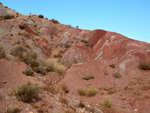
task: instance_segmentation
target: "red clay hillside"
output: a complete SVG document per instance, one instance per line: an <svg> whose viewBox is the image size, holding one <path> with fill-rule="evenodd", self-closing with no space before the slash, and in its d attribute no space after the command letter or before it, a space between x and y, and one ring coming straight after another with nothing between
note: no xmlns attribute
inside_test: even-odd
<svg viewBox="0 0 150 113"><path fill-rule="evenodd" d="M92 31L75 28L61 24L56 20L48 20L42 15L31 15L25 16L6 7L0 4L0 113L150 113L150 44L145 42L137 41L126 37L118 33L101 30L96 30Z"/></svg>

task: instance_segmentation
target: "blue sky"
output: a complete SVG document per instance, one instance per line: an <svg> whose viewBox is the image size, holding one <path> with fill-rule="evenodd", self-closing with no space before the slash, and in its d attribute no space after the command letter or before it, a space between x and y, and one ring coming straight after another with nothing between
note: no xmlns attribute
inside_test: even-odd
<svg viewBox="0 0 150 113"><path fill-rule="evenodd" d="M0 2L1 2L6 6L19 12L25 15L29 15L29 13L38 15L41 14L50 19L54 18L55 19L59 21L60 23L70 25L74 27L78 25L80 29L86 29L90 30L101 29L105 30L119 33L128 37L134 39L147 42L150 43L150 0L1 0Z"/></svg>

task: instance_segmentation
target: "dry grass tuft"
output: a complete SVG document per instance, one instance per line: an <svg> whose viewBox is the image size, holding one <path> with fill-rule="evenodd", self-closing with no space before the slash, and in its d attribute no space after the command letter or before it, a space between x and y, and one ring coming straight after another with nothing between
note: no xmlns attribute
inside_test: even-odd
<svg viewBox="0 0 150 113"><path fill-rule="evenodd" d="M66 69L64 65L57 65L56 68L56 72L60 74L61 75L63 75L64 74Z"/></svg>
<svg viewBox="0 0 150 113"><path fill-rule="evenodd" d="M79 95L84 96L88 95L87 94L87 91L86 90L82 88L78 88L78 90L77 90L79 94Z"/></svg>
<svg viewBox="0 0 150 113"><path fill-rule="evenodd" d="M100 102L100 105L104 108L111 108L112 106L111 100L107 97L103 97L105 98L101 101L103 102Z"/></svg>
<svg viewBox="0 0 150 113"><path fill-rule="evenodd" d="M92 96L96 95L97 93L97 89L93 88L92 88L88 90L87 96L91 97Z"/></svg>
<svg viewBox="0 0 150 113"><path fill-rule="evenodd" d="M46 63L47 71L54 72L56 72L60 74L61 75L63 75L65 73L66 67L63 65L57 63L57 59L53 58L49 59L46 61Z"/></svg>
<svg viewBox="0 0 150 113"><path fill-rule="evenodd" d="M56 70L57 63L57 59L53 58L47 60L45 65L46 65L48 71L55 72Z"/></svg>

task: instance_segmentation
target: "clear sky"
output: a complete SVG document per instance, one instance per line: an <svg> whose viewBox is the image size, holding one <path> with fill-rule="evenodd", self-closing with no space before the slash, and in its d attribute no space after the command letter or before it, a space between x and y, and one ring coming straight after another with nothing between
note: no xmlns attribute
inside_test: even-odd
<svg viewBox="0 0 150 113"><path fill-rule="evenodd" d="M101 29L105 30L119 33L128 37L134 39L147 42L150 43L150 0L0 0L3 4L4 5L21 13L25 15L33 14L37 15L41 14L48 18L49 19L55 19L59 21L60 23L70 25L74 27L79 26L79 28L84 29L93 30L97 29Z"/></svg>

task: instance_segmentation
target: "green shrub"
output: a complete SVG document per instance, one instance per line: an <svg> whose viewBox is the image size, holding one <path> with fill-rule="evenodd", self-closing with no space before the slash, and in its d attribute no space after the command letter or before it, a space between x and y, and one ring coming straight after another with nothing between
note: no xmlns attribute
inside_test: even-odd
<svg viewBox="0 0 150 113"><path fill-rule="evenodd" d="M24 74L28 76L34 76L34 72L30 70L27 70L23 71L23 75Z"/></svg>
<svg viewBox="0 0 150 113"><path fill-rule="evenodd" d="M2 59L6 57L6 56L5 52L1 46L0 47L0 59Z"/></svg>
<svg viewBox="0 0 150 113"><path fill-rule="evenodd" d="M87 96L91 97L92 96L93 96L97 94L97 90L94 88L92 88L88 90Z"/></svg>
<svg viewBox="0 0 150 113"><path fill-rule="evenodd" d="M82 77L82 79L87 80L94 79L94 76L92 75L87 75L89 76Z"/></svg>
<svg viewBox="0 0 150 113"><path fill-rule="evenodd" d="M112 75L116 78L121 78L121 74L118 72L117 72Z"/></svg>
<svg viewBox="0 0 150 113"><path fill-rule="evenodd" d="M38 85L34 85L29 82L28 83L23 85L19 87L17 91L15 91L15 95L17 99L22 101L25 102L30 102L33 100L31 99L36 99L38 97L39 93L39 89Z"/></svg>
<svg viewBox="0 0 150 113"><path fill-rule="evenodd" d="M18 107L14 106L11 107L10 106L7 110L7 113L20 113L20 109Z"/></svg>
<svg viewBox="0 0 150 113"><path fill-rule="evenodd" d="M78 91L79 95L84 96L86 96L87 93L85 89L81 88L78 88Z"/></svg>
<svg viewBox="0 0 150 113"><path fill-rule="evenodd" d="M117 65L113 64L108 65L113 68L116 68L116 66Z"/></svg>
<svg viewBox="0 0 150 113"><path fill-rule="evenodd" d="M147 60L143 61L140 61L139 63L139 67L144 70L150 70L150 61L145 61Z"/></svg>

